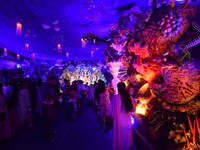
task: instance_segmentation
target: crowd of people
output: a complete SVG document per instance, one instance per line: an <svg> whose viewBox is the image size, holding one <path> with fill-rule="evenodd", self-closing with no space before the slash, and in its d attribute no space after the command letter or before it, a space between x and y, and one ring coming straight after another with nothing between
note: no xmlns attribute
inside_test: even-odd
<svg viewBox="0 0 200 150"><path fill-rule="evenodd" d="M89 105L94 106L95 114L96 114L100 129L104 128L106 132L107 131L113 128L114 134L114 150L127 149L131 147L132 143L132 135L131 112L134 112L134 103L124 83L122 82L118 83L118 95L112 86L113 85L106 85L105 81L99 80L97 83L89 85L85 84L81 80L70 82L69 80L65 79L62 85L56 77L50 76L45 83L40 79L34 82L27 78L23 79L11 80L8 82L0 83L0 141L11 137L15 135L16 131L20 128L25 127L34 128L34 118L42 118L44 121L44 138L49 141L54 142L54 131L52 127L56 113L56 109L61 105L64 110L65 116L66 121L72 121L76 119L78 115L82 113L83 109L83 102L85 102ZM127 135L130 136L129 140L127 139Z"/></svg>

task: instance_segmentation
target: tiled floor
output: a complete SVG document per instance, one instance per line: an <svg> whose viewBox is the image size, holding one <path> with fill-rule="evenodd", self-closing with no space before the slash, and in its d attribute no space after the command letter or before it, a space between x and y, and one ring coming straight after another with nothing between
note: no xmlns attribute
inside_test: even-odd
<svg viewBox="0 0 200 150"><path fill-rule="evenodd" d="M36 121L34 130L26 129L21 129L15 138L1 142L0 143L0 150L112 150L112 131L106 132L104 130L100 130L97 121L94 111L93 107L87 107L85 106L82 114L78 116L76 120L72 122L68 122L64 120L64 115L63 111L60 107L57 112L57 116L55 122L55 128L56 132L55 137L55 141L51 143L44 140L43 137L43 124L42 120Z"/></svg>

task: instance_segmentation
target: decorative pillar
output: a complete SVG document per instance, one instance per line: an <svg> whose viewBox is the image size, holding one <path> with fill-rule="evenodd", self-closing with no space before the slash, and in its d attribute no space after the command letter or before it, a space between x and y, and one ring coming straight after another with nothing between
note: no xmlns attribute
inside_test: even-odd
<svg viewBox="0 0 200 150"><path fill-rule="evenodd" d="M111 73L113 76L112 84L114 89L115 94L119 93L118 92L117 89L117 85L120 81L118 77L118 72L122 63L120 62L110 62L107 64L111 67L110 68Z"/></svg>

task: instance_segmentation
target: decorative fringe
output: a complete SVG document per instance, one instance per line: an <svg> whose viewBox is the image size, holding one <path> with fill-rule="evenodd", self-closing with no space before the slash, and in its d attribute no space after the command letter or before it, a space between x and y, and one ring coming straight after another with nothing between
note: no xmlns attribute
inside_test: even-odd
<svg viewBox="0 0 200 150"><path fill-rule="evenodd" d="M200 36L197 37L197 38L190 42L182 48L184 49L182 50L185 50L195 46L199 44L200 42Z"/></svg>
<svg viewBox="0 0 200 150"><path fill-rule="evenodd" d="M193 27L199 32L200 32L200 25L193 21L192 24Z"/></svg>

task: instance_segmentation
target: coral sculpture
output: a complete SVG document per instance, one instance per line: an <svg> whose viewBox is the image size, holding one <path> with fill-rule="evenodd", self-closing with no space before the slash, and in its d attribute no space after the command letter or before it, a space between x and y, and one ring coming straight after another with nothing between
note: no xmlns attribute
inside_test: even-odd
<svg viewBox="0 0 200 150"><path fill-rule="evenodd" d="M162 68L161 73L162 74L160 74L163 79L163 80L162 84L158 84L154 83L151 85L151 87L158 97L162 98L165 101L169 103L178 104L184 104L190 101L199 94L200 83L199 78L199 72L197 68L191 63L188 63L181 67L176 66L172 66L171 68L168 67Z"/></svg>

